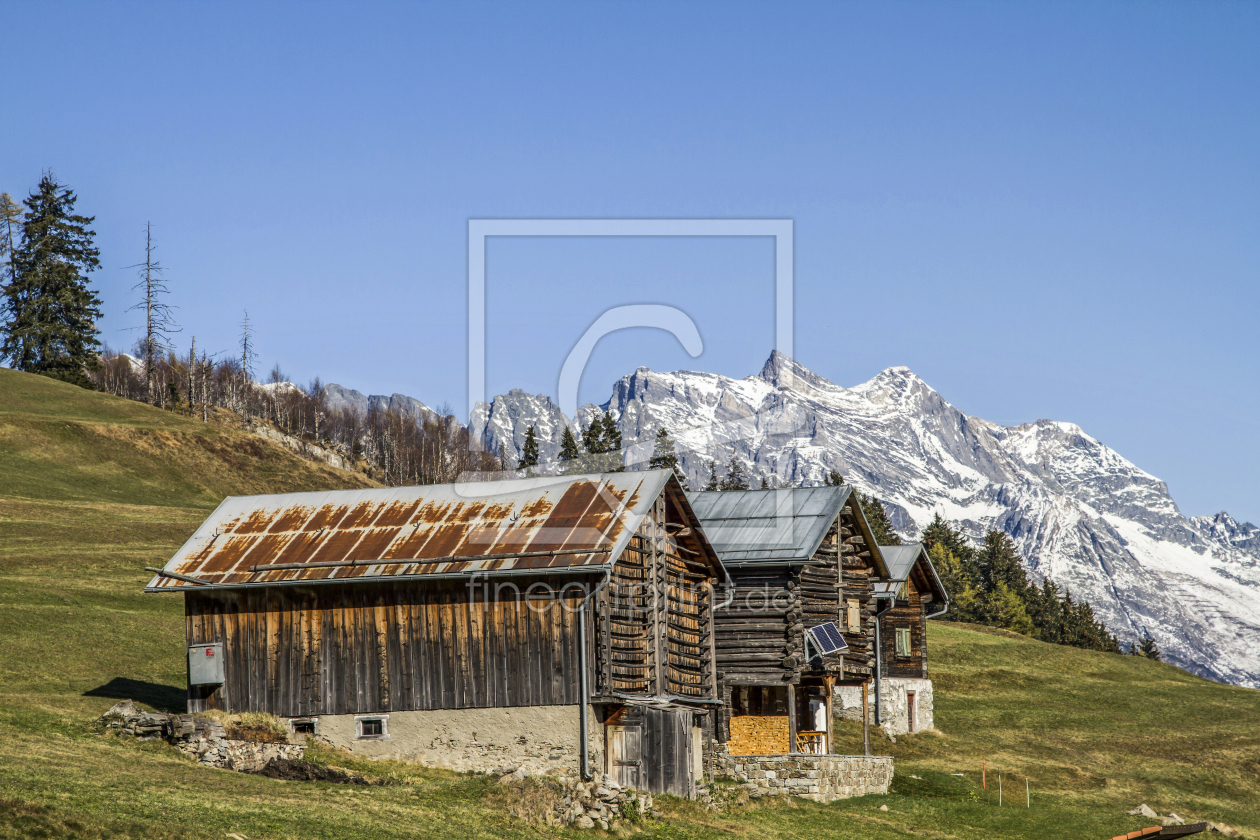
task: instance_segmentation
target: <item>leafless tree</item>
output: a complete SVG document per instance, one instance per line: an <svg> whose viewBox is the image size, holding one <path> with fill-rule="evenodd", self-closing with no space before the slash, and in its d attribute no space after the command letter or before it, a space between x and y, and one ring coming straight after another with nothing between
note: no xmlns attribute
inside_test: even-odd
<svg viewBox="0 0 1260 840"><path fill-rule="evenodd" d="M144 311L146 320L144 334L139 345L145 367L146 387L145 400L151 404L157 404L161 399L162 390L155 391L156 361L160 355L170 351L170 335L180 331L174 320L171 306L163 298L170 292L162 277L164 269L154 257L154 247L151 234L151 223L146 222L146 250L144 262L130 267L138 269L140 281L132 290L141 292L141 301L129 309Z"/></svg>

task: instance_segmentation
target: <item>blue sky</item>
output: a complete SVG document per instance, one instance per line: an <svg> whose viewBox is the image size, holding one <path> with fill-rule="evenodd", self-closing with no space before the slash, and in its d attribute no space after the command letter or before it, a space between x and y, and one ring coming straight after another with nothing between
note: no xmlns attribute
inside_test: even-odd
<svg viewBox="0 0 1260 840"><path fill-rule="evenodd" d="M104 268L93 277L106 302L102 336L116 348L133 342L130 290L150 219L185 333L210 350L233 351L243 310L250 310L264 367L277 363L297 382L317 376L368 392L405 392L433 404L466 404L466 220L475 217L784 217L795 220L797 358L840 384L853 385L892 365L908 365L964 412L1002 423L1069 419L1165 481L1186 514L1228 511L1260 523L1260 359L1257 324L1260 307L1260 5L1252 3L400 4L13 4L4 9L0 189L24 196L48 167L80 194L79 210L95 216ZM640 365L746 375L757 371L772 347L773 251L769 240L493 240L488 257L488 389L553 393L565 353L604 308L625 303L670 303L692 314L707 344L694 360L666 333L633 330L601 341L582 381L583 400L606 400L612 381Z"/></svg>

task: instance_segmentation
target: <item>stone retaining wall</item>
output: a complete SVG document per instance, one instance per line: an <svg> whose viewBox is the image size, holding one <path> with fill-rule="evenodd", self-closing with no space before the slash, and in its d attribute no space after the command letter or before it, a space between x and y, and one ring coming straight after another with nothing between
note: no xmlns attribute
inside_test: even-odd
<svg viewBox="0 0 1260 840"><path fill-rule="evenodd" d="M824 803L838 799L873 794L887 794L893 777L893 758L888 756L853 756L790 754L770 756L735 756L719 753L715 757L715 771L745 784L753 785L769 794L789 794Z"/></svg>

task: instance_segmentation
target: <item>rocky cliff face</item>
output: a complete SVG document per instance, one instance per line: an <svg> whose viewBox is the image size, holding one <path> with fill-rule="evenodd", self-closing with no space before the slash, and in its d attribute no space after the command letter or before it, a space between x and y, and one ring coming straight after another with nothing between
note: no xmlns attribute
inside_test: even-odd
<svg viewBox="0 0 1260 840"><path fill-rule="evenodd" d="M979 539L990 526L1003 529L1017 541L1034 578L1049 577L1089 602L1123 642L1152 636L1170 661L1206 677L1260 688L1260 529L1225 515L1188 519L1180 514L1165 485L1070 423L1045 420L1008 428L960 412L907 368L890 368L852 389L839 386L774 353L759 374L738 380L700 372L657 373L642 367L616 383L606 408L618 419L630 467L647 462L656 430L665 425L678 441L683 465L693 487L705 484L710 458L724 465L734 453L757 481L764 476L775 486L820 483L831 468L886 502L895 527L906 537L914 537L938 512ZM544 459L555 457L566 419L551 399L514 391L478 408L471 426L490 444L518 457L527 425L536 425ZM578 414L585 424L599 408L587 405Z"/></svg>

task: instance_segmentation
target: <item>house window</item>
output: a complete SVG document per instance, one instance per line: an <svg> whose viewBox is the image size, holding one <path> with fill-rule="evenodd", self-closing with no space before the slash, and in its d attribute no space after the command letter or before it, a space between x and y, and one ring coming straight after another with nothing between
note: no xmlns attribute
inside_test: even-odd
<svg viewBox="0 0 1260 840"><path fill-rule="evenodd" d="M846 619L847 629L848 633L860 633L861 629L860 606L857 600L850 599L846 601L847 610L846 611L847 615Z"/></svg>
<svg viewBox="0 0 1260 840"><path fill-rule="evenodd" d="M294 734L303 735L312 735L316 734L316 719L310 718L308 719L294 719L290 720L291 729Z"/></svg>
<svg viewBox="0 0 1260 840"><path fill-rule="evenodd" d="M909 628L897 628L895 632L895 655L899 658L909 658L911 655L911 632Z"/></svg>
<svg viewBox="0 0 1260 840"><path fill-rule="evenodd" d="M357 734L356 739L382 739L388 737L387 722L387 716L356 717Z"/></svg>

